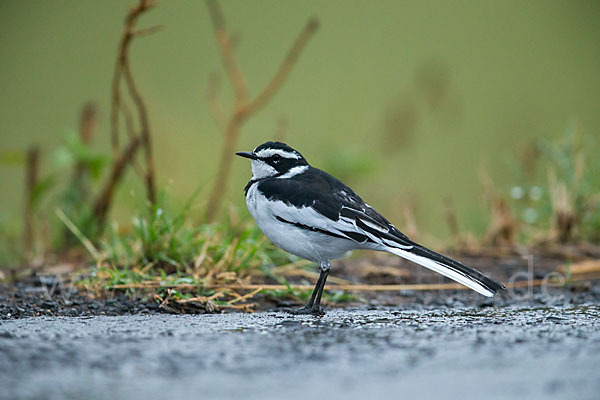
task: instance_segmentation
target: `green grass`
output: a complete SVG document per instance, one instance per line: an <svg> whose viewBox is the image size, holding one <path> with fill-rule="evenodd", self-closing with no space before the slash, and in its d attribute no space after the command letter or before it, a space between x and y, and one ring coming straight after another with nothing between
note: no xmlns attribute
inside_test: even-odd
<svg viewBox="0 0 600 400"><path fill-rule="evenodd" d="M598 144L593 136L584 134L574 125L569 125L561 138L553 141L540 139L535 144L534 150L536 166L542 173L542 177L532 179L522 175L517 177L519 182L510 189L511 206L519 219L530 232L544 232L561 230L557 220L562 216L572 221L573 227L570 233L562 232L568 241L586 241L594 243L600 243L600 160L596 155L598 151ZM527 241L532 238L525 232L522 241ZM554 232L560 236L561 232Z"/></svg>
<svg viewBox="0 0 600 400"><path fill-rule="evenodd" d="M97 263L90 276L78 283L91 288L109 290L118 285L133 285L151 282L160 284L153 292L162 296L166 287L183 284L188 286L185 294L172 289L170 295L175 299L182 299L189 295L207 296L215 293L204 288L210 285L248 282L251 277L259 275L275 278L270 271L273 266L292 262L295 258L274 247L252 221L244 221L234 226L228 223L193 225L188 215L196 195L191 197L182 210L174 211L169 207L167 193L162 191L155 205L147 205L145 210L134 217L130 225L123 227L113 223L100 241L98 248L90 253ZM71 231L84 243L90 242L72 227Z"/></svg>

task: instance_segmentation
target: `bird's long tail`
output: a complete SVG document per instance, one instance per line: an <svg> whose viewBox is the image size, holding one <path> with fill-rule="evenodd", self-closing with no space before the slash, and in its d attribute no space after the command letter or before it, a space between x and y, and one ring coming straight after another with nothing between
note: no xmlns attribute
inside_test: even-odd
<svg viewBox="0 0 600 400"><path fill-rule="evenodd" d="M500 283L489 278L478 271L459 262L419 245L415 244L411 249L401 249L393 247L387 247L386 251L407 259L443 275L474 290L475 291L487 297L493 297L496 292L506 288Z"/></svg>

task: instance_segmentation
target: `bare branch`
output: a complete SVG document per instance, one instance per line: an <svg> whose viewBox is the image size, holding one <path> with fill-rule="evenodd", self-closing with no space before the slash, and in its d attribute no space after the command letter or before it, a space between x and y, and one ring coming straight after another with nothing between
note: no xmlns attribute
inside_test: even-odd
<svg viewBox="0 0 600 400"><path fill-rule="evenodd" d="M243 111L244 116L252 115L264 106L277 92L282 86L302 51L314 33L318 30L319 22L317 18L313 16L307 23L294 42L273 78L260 94L245 107Z"/></svg>
<svg viewBox="0 0 600 400"><path fill-rule="evenodd" d="M115 67L115 71L113 75L112 87L111 116L111 143L113 155L115 159L119 156L119 133L118 131L119 119L120 97L119 88L121 64L117 62Z"/></svg>
<svg viewBox="0 0 600 400"><path fill-rule="evenodd" d="M133 121L133 117L129 108L124 101L121 105L121 109L122 113L125 118L125 125L127 129L128 138L132 139L136 136L134 123ZM132 165L137 175L142 181L145 180L146 173L144 169L137 159L134 157L132 160Z"/></svg>
<svg viewBox="0 0 600 400"><path fill-rule="evenodd" d="M133 117L129 108L124 101L121 104L121 111L125 119L125 125L127 129L128 138L132 139L136 136L134 123L133 121ZM145 180L146 173L141 165L137 159L134 156L132 160L132 165L137 175L142 181Z"/></svg>
<svg viewBox="0 0 600 400"><path fill-rule="evenodd" d="M282 86L299 56L313 34L317 31L319 24L317 18L311 18L295 40L279 68L271 80L259 95L251 101L247 103L247 95L246 82L235 58L231 37L227 32L223 13L217 0L206 0L213 23L218 46L221 52L224 67L230 79L235 92L235 100L232 113L227 122L218 122L219 126L224 126L225 140L220 159L218 172L208 201L206 215L208 220L212 221L216 216L228 184L231 163L238 139L241 126L248 118L266 105ZM214 115L220 114L215 101L216 92L210 93L216 88L209 88L209 101L214 103L210 105Z"/></svg>
<svg viewBox="0 0 600 400"><path fill-rule="evenodd" d="M127 62L127 57L129 46L135 34L135 25L140 15L156 5L148 0L140 0L137 6L132 7L126 18L115 66L112 83L111 121L111 140L113 155L115 159L119 156L119 112L121 99L120 94L120 84L123 67Z"/></svg>
<svg viewBox="0 0 600 400"><path fill-rule="evenodd" d="M138 37L150 35L163 30L165 26L161 25L159 25L153 27L141 29L135 30L137 31L132 32L132 36Z"/></svg>
<svg viewBox="0 0 600 400"><path fill-rule="evenodd" d="M25 196L24 217L23 215L24 229L23 243L24 247L24 261L30 264L33 258L34 244L34 222L33 211L34 193L38 178L39 170L39 149L37 146L33 146L28 149L26 159L26 175Z"/></svg>
<svg viewBox="0 0 600 400"><path fill-rule="evenodd" d="M109 210L113 194L116 187L122 177L126 167L132 160L141 142L139 137L133 137L119 158L115 160L109 178L101 192L93 207L93 212L100 230L103 227L107 214Z"/></svg>
<svg viewBox="0 0 600 400"><path fill-rule="evenodd" d="M224 112L221 104L219 96L220 88L220 76L216 73L212 73L209 78L207 98L209 105L211 113L218 127L222 133L225 133L227 124L227 117Z"/></svg>
<svg viewBox="0 0 600 400"><path fill-rule="evenodd" d="M131 96L138 111L140 123L142 145L144 146L146 163L146 175L145 175L147 191L147 196L151 203L155 203L156 198L154 178L155 172L152 152L150 128L147 109L142 97L135 84L129 63L125 63L123 67L124 77Z"/></svg>
<svg viewBox="0 0 600 400"><path fill-rule="evenodd" d="M95 132L98 122L98 110L95 104L91 102L87 102L83 107L81 111L80 123L80 127L79 131L82 142L86 144L90 144Z"/></svg>
<svg viewBox="0 0 600 400"><path fill-rule="evenodd" d="M97 109L96 105L90 102L84 105L81 111L79 133L81 140L84 144L89 145L93 139L98 122ZM89 190L88 183L84 178L88 171L88 167L85 162L79 161L75 166L73 180L73 186L78 191L81 201L85 201L87 199Z"/></svg>
<svg viewBox="0 0 600 400"><path fill-rule="evenodd" d="M134 123L133 121L133 117L131 111L125 102L120 103L120 110L123 115L125 119L125 123L126 129L127 134L130 139L135 136L136 136Z"/></svg>
<svg viewBox="0 0 600 400"><path fill-rule="evenodd" d="M133 38L150 34L162 29L162 25L136 31L135 26L140 16L156 4L148 0L140 0L136 6L132 7L126 19L113 77L111 113L111 136L113 155L116 161L120 157L119 140L119 114L123 107L121 98L120 85L121 79L125 80L130 94L137 109L141 127L142 144L145 150L146 166L146 171L144 175L149 200L154 203L155 199L154 168L147 109L135 84L128 59L129 46ZM127 120L129 134L131 137L131 122Z"/></svg>
<svg viewBox="0 0 600 400"><path fill-rule="evenodd" d="M235 145L239 135L240 121L237 119L232 117L228 123L225 133L225 141L221 155L217 174L207 205L206 212L206 216L209 222L213 222L221 205L223 195L224 195L228 185L233 155L235 150Z"/></svg>
<svg viewBox="0 0 600 400"><path fill-rule="evenodd" d="M126 18L122 35L119 44L112 85L111 120L111 140L114 158L111 171L104 186L93 205L93 215L97 223L98 228L102 229L117 185L121 179L128 164L132 164L137 172L145 180L149 201L155 202L154 169L148 115L146 106L136 85L131 70L128 57L130 44L133 38L147 35L162 29L162 25L145 29L136 30L135 26L140 16L148 10L154 7L155 3L149 0L139 0L138 4L130 8ZM122 99L121 86L121 80L124 80L137 111L140 128L140 135L136 135L132 116L128 108ZM119 144L119 115L123 112L129 141L122 153ZM145 148L146 167L145 172L135 160L135 155L140 145Z"/></svg>
<svg viewBox="0 0 600 400"><path fill-rule="evenodd" d="M217 0L205 0L214 26L216 40L221 53L223 65L232 82L236 96L236 102L240 105L246 101L247 95L247 87L245 79L240 69L237 61L235 57L231 38L227 30L224 15L220 5Z"/></svg>

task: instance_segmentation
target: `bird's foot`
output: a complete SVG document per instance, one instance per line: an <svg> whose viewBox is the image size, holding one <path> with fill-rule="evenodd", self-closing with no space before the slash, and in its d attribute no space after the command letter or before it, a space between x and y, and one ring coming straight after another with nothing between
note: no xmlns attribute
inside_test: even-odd
<svg viewBox="0 0 600 400"><path fill-rule="evenodd" d="M285 312L286 312L293 315L314 315L321 316L325 315L325 311L321 307L317 306L310 307L306 306L298 309L286 309Z"/></svg>

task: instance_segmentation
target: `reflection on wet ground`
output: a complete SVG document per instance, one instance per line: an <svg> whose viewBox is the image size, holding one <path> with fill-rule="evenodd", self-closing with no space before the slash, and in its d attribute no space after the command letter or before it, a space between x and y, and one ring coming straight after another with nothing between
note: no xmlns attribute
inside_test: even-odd
<svg viewBox="0 0 600 400"><path fill-rule="evenodd" d="M448 398L594 398L600 390L600 305L571 307L533 308L392 309L331 311L323 317L297 316L275 313L175 316L166 315L74 318L33 318L5 321L0 326L0 383L4 389L0 397L13 398L236 398L362 398L366 396L381 398L425 397Z"/></svg>

